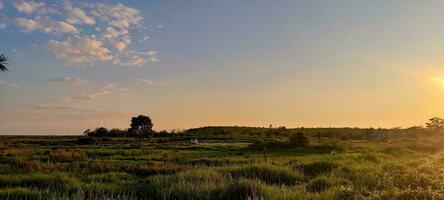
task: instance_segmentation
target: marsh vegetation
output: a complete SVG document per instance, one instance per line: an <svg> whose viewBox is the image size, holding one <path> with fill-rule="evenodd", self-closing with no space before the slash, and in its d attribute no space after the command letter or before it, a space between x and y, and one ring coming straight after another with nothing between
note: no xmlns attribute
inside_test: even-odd
<svg viewBox="0 0 444 200"><path fill-rule="evenodd" d="M444 132L440 129L411 128L407 129L361 129L355 128L329 129L325 128L307 129L224 127L206 127L175 133L153 133L149 138L143 138L140 144L140 138L112 137L62 136L2 136L0 142L0 199L444 199L444 155L442 151L444 147ZM199 144L190 144L190 139L199 139Z"/></svg>

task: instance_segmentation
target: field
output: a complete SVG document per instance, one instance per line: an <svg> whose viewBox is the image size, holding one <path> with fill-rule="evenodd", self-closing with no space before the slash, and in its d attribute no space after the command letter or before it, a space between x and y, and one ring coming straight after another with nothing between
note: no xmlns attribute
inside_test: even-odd
<svg viewBox="0 0 444 200"><path fill-rule="evenodd" d="M216 127L190 130L181 134L146 137L141 145L134 138L87 138L80 136L2 136L0 140L0 199L444 199L444 155L441 151L444 147L444 138L441 134L419 129L290 129L283 132L269 130L265 128L230 128ZM297 146L285 145L290 134L303 131L311 143L307 146ZM190 144L190 139L199 139L199 144Z"/></svg>

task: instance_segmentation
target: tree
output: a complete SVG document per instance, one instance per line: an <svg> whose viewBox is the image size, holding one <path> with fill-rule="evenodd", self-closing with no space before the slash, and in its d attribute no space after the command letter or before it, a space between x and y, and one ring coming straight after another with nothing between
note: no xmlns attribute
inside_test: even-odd
<svg viewBox="0 0 444 200"><path fill-rule="evenodd" d="M125 130L117 129L119 128L114 128L110 130L109 129L108 136L111 137L121 137L125 136L126 131Z"/></svg>
<svg viewBox="0 0 444 200"><path fill-rule="evenodd" d="M103 127L98 127L100 128L96 128L93 132L93 135L91 136L96 137L103 137L107 136L109 132L107 131L109 130Z"/></svg>
<svg viewBox="0 0 444 200"><path fill-rule="evenodd" d="M92 129L86 129L83 133L84 136L91 136L92 131L90 130Z"/></svg>
<svg viewBox="0 0 444 200"><path fill-rule="evenodd" d="M140 115L136 117L133 117L131 121L131 125L130 132L136 136L139 140L139 146L143 145L142 144L142 141L145 136L149 136L151 135L153 131L152 130L153 125L151 120L148 116Z"/></svg>
<svg viewBox="0 0 444 200"><path fill-rule="evenodd" d="M140 115L136 117L134 117L132 118L131 123L131 130L135 132L137 134L145 135L149 135L152 133L152 129L153 125L151 120L148 116Z"/></svg>
<svg viewBox="0 0 444 200"><path fill-rule="evenodd" d="M6 66L7 64L7 56L6 58L5 54L0 54L0 71L2 71L4 72L8 71Z"/></svg>
<svg viewBox="0 0 444 200"><path fill-rule="evenodd" d="M432 117L434 118L430 118L428 123L426 123L426 128L433 129L439 129L444 128L444 119L443 119L436 117Z"/></svg>
<svg viewBox="0 0 444 200"><path fill-rule="evenodd" d="M301 147L308 146L309 144L309 139L303 132L299 132L296 134L294 134L289 137L289 143L291 147Z"/></svg>

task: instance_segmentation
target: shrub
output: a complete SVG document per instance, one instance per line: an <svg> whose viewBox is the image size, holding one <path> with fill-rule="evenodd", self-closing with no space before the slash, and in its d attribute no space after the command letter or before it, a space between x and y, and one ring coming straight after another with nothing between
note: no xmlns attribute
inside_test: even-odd
<svg viewBox="0 0 444 200"><path fill-rule="evenodd" d="M107 136L109 132L108 129L107 129L103 127L99 127L99 128L94 129L96 130L90 131L88 128L85 132L84 130L84 134L85 136L96 137L103 137Z"/></svg>
<svg viewBox="0 0 444 200"><path fill-rule="evenodd" d="M292 147L302 147L307 146L309 145L309 141L308 136L307 138L303 132L299 132L296 134L294 134L289 137L289 146Z"/></svg>
<svg viewBox="0 0 444 200"><path fill-rule="evenodd" d="M310 192L320 192L330 188L333 184L332 185L331 181L324 177L319 177L310 181L306 186L306 190Z"/></svg>
<svg viewBox="0 0 444 200"><path fill-rule="evenodd" d="M15 200L24 200L22 199L31 200L35 200L40 199L42 198L41 194L37 191L25 188L2 188L4 189L0 189L0 199Z"/></svg>
<svg viewBox="0 0 444 200"><path fill-rule="evenodd" d="M308 164L297 166L297 168L300 168L306 176L317 176L323 174L327 174L331 172L335 169L337 168L337 164L331 162L323 161L318 161L320 162L315 162Z"/></svg>
<svg viewBox="0 0 444 200"><path fill-rule="evenodd" d="M258 140L254 142L247 147L247 148L257 150L264 150L267 146L267 145L264 141L260 140Z"/></svg>
<svg viewBox="0 0 444 200"><path fill-rule="evenodd" d="M333 144L326 144L316 145L312 146L313 150L314 150L319 153L328 153L337 152L341 152L345 151L345 148L341 146L336 143L331 143Z"/></svg>
<svg viewBox="0 0 444 200"><path fill-rule="evenodd" d="M100 140L94 137L84 136L77 138L77 142L75 142L79 145L94 145L99 143L100 141Z"/></svg>

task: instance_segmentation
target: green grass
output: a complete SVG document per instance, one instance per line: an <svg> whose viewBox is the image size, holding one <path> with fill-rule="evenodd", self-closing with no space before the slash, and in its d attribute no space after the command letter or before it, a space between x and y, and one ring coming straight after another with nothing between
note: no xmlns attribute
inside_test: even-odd
<svg viewBox="0 0 444 200"><path fill-rule="evenodd" d="M290 130L281 134L274 133L268 134L264 128L223 128L209 127L202 129L195 129L184 135L146 139L140 149L135 140L130 138L119 138L95 139L93 143L78 142L78 138L73 136L56 137L20 136L5 136L0 138L0 199L191 199L352 199L444 199L444 134L431 134L415 133L403 134L402 130L379 130L386 135L394 131L402 131L381 139L369 138L366 134L370 129L306 129ZM288 135L300 131L305 131L310 138L312 144L307 147L298 147L278 146L288 141ZM189 138L199 137L200 145L188 145ZM335 135L328 131L344 131L343 135ZM320 138L314 136L318 131L323 131ZM251 145L261 141L261 145Z"/></svg>

